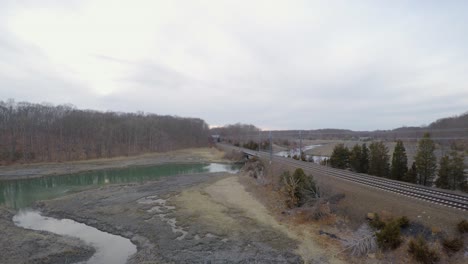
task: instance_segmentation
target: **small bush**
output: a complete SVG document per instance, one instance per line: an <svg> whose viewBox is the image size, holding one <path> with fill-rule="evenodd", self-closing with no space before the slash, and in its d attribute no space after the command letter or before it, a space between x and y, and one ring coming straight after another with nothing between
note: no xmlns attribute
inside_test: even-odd
<svg viewBox="0 0 468 264"><path fill-rule="evenodd" d="M399 224L399 225L401 228L405 228L409 226L409 219L405 216L402 217L397 220Z"/></svg>
<svg viewBox="0 0 468 264"><path fill-rule="evenodd" d="M377 243L375 235L373 230L368 224L364 224L354 233L352 238L343 242L345 249L349 251L351 255L356 256L363 256L369 253L377 251Z"/></svg>
<svg viewBox="0 0 468 264"><path fill-rule="evenodd" d="M421 263L428 264L430 264L438 262L440 258L436 251L434 249L430 249L426 242L422 237L418 237L418 239L416 240L412 239L409 244L408 252L413 255L413 258L417 261Z"/></svg>
<svg viewBox="0 0 468 264"><path fill-rule="evenodd" d="M392 221L384 226L382 230L380 232L376 233L377 241L380 248L385 249L396 249L401 243L402 242L400 230L400 226L398 221Z"/></svg>
<svg viewBox="0 0 468 264"><path fill-rule="evenodd" d="M458 223L457 227L459 232L463 234L464 233L468 233L468 221L464 220L462 220L462 221Z"/></svg>
<svg viewBox="0 0 468 264"><path fill-rule="evenodd" d="M449 239L444 239L442 244L443 246L447 251L456 252L460 251L463 247L464 244L462 239L458 238L456 238L451 240Z"/></svg>
<svg viewBox="0 0 468 264"><path fill-rule="evenodd" d="M380 230L384 228L386 224L382 220L381 222L380 217L376 212L375 215L374 219L370 220L369 225L375 229Z"/></svg>
<svg viewBox="0 0 468 264"><path fill-rule="evenodd" d="M312 176L307 176L301 168L297 168L292 175L288 172L284 172L281 177L281 179L288 197L287 203L288 207L292 208L296 207L301 206L313 200L320 198L320 194L319 189L316 185L314 181Z"/></svg>

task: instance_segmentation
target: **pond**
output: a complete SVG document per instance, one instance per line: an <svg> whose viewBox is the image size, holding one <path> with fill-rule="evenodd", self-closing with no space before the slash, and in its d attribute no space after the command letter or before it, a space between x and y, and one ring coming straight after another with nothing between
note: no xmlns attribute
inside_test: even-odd
<svg viewBox="0 0 468 264"><path fill-rule="evenodd" d="M0 205L5 205L12 208L18 209L31 206L35 201L51 199L65 195L69 193L76 192L93 187L116 183L123 183L140 182L157 179L164 176L169 176L183 174L222 172L235 173L240 169L239 165L213 163L203 164L194 163L192 164L174 164L171 163L145 167L132 167L121 169L103 170L65 175L50 176L39 178L24 179L5 181L0 181Z"/></svg>

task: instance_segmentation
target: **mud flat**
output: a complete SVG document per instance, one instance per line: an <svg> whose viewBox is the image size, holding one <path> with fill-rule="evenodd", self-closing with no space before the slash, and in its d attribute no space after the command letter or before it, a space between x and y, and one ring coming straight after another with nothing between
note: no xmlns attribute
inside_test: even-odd
<svg viewBox="0 0 468 264"><path fill-rule="evenodd" d="M88 259L95 253L95 249L78 239L69 237L56 235L49 232L28 230L18 227L13 223L12 219L15 212L0 206L0 247L1 251L0 258L0 263L10 264L31 263L74 263Z"/></svg>
<svg viewBox="0 0 468 264"><path fill-rule="evenodd" d="M205 174L172 176L155 181L144 183L108 186L95 190L90 190L66 196L58 199L41 202L37 206L44 214L58 218L68 218L97 228L103 231L129 238L139 250L129 259L128 263L302 263L305 258L311 263L334 263L326 251L309 241L305 241L276 220L263 205L247 192L239 182L237 177L223 173Z"/></svg>

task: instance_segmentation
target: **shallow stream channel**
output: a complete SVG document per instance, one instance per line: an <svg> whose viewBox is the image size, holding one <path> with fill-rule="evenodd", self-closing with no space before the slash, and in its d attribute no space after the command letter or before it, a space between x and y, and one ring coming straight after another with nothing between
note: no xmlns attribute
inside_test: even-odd
<svg viewBox="0 0 468 264"><path fill-rule="evenodd" d="M18 210L17 214L13 217L13 221L17 226L28 229L47 231L61 235L66 235L79 238L96 248L96 252L86 263L90 264L111 263L126 263L127 259L137 251L136 247L129 239L101 231L93 227L68 219L57 219L44 216L38 211L30 208L37 201L51 199L72 193L109 184L142 182L156 179L163 177L185 174L208 173L220 172L235 173L240 169L239 165L213 163L203 164L166 164L144 167L133 167L122 169L103 170L65 175L49 176L40 178L0 181L0 204Z"/></svg>

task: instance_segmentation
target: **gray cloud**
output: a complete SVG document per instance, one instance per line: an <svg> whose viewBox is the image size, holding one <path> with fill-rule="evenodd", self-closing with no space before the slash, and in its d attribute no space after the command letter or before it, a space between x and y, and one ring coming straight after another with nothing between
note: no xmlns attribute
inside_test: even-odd
<svg viewBox="0 0 468 264"><path fill-rule="evenodd" d="M55 103L71 103L83 108L120 111L140 111L204 118L211 126L239 122L253 123L267 129L312 128L388 129L404 125L427 124L435 119L465 112L468 101L466 70L468 66L467 2L441 3L437 1L380 3L373 1L291 1L286 3L253 1L248 3L172 1L166 5L152 1L133 3L123 1L117 5L107 0L93 1L41 1L41 8L33 1L27 2L7 1L0 4L0 98Z"/></svg>

